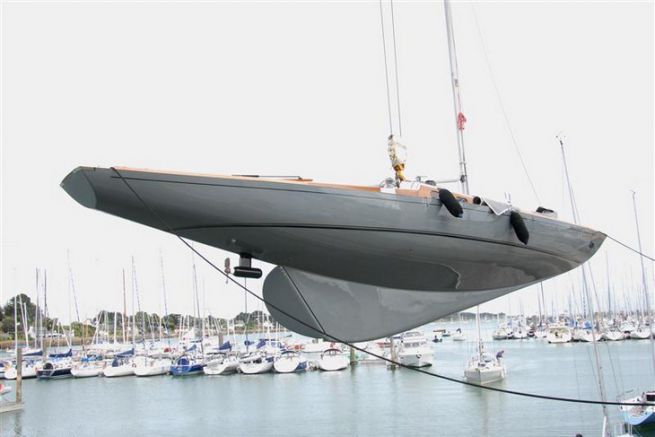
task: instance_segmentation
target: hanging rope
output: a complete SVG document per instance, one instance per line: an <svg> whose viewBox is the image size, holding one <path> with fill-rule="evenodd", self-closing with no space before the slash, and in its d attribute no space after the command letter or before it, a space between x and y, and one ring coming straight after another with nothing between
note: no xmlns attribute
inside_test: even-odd
<svg viewBox="0 0 655 437"><path fill-rule="evenodd" d="M356 345L325 332L325 337L335 342L341 343L358 351L379 359L395 366L444 380L484 390L497 392L538 399L584 404L597 405L632 406L646 406L651 405L646 403L632 403L592 400L561 397L522 392L477 384L435 373L423 369L408 366L362 348ZM315 331L314 327L269 302L238 282L196 249L182 237L174 233L173 228L158 214L148 205L116 168L111 168L145 209L162 224L166 231L176 236L183 244L215 270L235 285L264 304L306 327Z"/></svg>
<svg viewBox="0 0 655 437"><path fill-rule="evenodd" d="M522 155L521 151L510 124L509 119L502 100L501 95L492 70L486 47L479 23L474 3L471 3L475 22L485 61L498 100L499 106L503 115L512 143L517 154L525 174L530 184L533 194L539 205L542 205L541 201Z"/></svg>
<svg viewBox="0 0 655 437"><path fill-rule="evenodd" d="M638 250L633 248L622 242L609 235L606 235L606 237L618 244L639 255L651 261L655 262L655 258L654 258L643 253Z"/></svg>
<svg viewBox="0 0 655 437"><path fill-rule="evenodd" d="M390 135L393 135L393 131L392 112L391 107L390 84L389 79L388 64L385 33L384 24L384 15L383 11L382 0L379 0L379 8L380 12L381 28L383 48L384 61L385 69L386 91L388 112L389 124L389 129Z"/></svg>
<svg viewBox="0 0 655 437"><path fill-rule="evenodd" d="M398 119L399 136L402 137L402 129L400 101L399 81L398 66L397 46L396 41L395 21L394 10L394 5L393 0L390 0L391 10L392 33L394 56L395 82L396 88L396 99Z"/></svg>

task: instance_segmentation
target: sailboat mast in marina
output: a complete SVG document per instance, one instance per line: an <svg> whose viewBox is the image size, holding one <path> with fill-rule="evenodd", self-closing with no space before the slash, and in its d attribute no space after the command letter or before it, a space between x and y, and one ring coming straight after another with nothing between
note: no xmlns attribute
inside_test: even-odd
<svg viewBox="0 0 655 437"><path fill-rule="evenodd" d="M459 180L462 192L467 196L469 193L469 185L464 144L464 126L466 122L466 118L462 111L462 106L459 82L459 74L456 49L452 19L450 1L444 0L444 6L449 57L454 110L456 131L458 153L459 157L459 167L460 175Z"/></svg>
<svg viewBox="0 0 655 437"><path fill-rule="evenodd" d="M601 400L605 401L607 399L603 373L603 369L598 349L597 338L596 339L598 328L596 319L594 316L594 308L591 291L587 282L587 276L585 266L588 270L590 267L583 264L581 267L581 271L583 291L583 295L588 303L588 310L591 321L591 335L593 346L594 359L596 370L597 382ZM575 224L578 225L580 220L572 185L570 180L563 139L558 137L561 149L562 159L572 215ZM609 422L609 414L607 410L607 406L603 403L602 408L605 427ZM600 308L598 308L598 314L601 314Z"/></svg>

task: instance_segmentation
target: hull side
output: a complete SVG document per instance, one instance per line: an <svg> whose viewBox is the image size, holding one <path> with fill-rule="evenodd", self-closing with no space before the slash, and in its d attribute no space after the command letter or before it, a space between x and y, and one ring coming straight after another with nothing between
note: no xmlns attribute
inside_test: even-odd
<svg viewBox="0 0 655 437"><path fill-rule="evenodd" d="M114 171L100 168L77 168L63 180L62 187L82 205L163 230L170 226L175 234L236 253L249 253L257 259L322 275L386 287L417 290L474 291L523 286L555 276L576 267L594 254L606 236L602 233L537 215L523 214L531 240L527 246L519 242L510 224L508 215L496 216L485 206L465 204L463 219L453 218L438 199L419 198L369 191L349 190L244 178L239 179L120 170L121 174L154 212L165 221L166 226L146 208Z"/></svg>

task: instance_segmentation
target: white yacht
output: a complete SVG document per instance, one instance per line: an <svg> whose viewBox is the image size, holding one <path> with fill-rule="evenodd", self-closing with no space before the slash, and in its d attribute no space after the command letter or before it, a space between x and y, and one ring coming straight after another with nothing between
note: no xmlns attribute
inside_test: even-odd
<svg viewBox="0 0 655 437"><path fill-rule="evenodd" d="M572 337L572 341L577 342L593 342L593 339L594 340L592 331L590 329L576 328L573 332Z"/></svg>
<svg viewBox="0 0 655 437"><path fill-rule="evenodd" d="M331 348L326 350L322 353L320 358L318 362L318 366L320 370L327 371L337 371L346 369L349 365L349 359L345 356L341 350L335 348Z"/></svg>
<svg viewBox="0 0 655 437"><path fill-rule="evenodd" d="M302 372L307 369L307 359L297 352L288 350L283 352L280 356L275 359L274 364L274 370L278 373L287 373Z"/></svg>
<svg viewBox="0 0 655 437"><path fill-rule="evenodd" d="M640 328L634 330L629 334L629 338L632 339L640 340L649 339L651 336L651 331L648 327L642 326L638 327Z"/></svg>
<svg viewBox="0 0 655 437"><path fill-rule="evenodd" d="M172 359L166 358L138 357L140 358L135 359L134 366L134 374L141 377L150 376L165 375L169 373L172 363Z"/></svg>
<svg viewBox="0 0 655 437"><path fill-rule="evenodd" d="M601 339L605 340L606 341L619 341L624 339L625 338L623 332L615 328L611 328L609 329L604 331L601 335Z"/></svg>
<svg viewBox="0 0 655 437"><path fill-rule="evenodd" d="M36 374L38 362L29 360L31 361L25 360L22 364L22 379L27 379L36 378ZM15 380L17 377L17 370L16 365L14 362L13 365L6 367L4 374L4 379L11 380Z"/></svg>
<svg viewBox="0 0 655 437"><path fill-rule="evenodd" d="M269 373L273 369L274 357L259 352L255 352L241 359L239 365L239 371L244 374L256 374Z"/></svg>
<svg viewBox="0 0 655 437"><path fill-rule="evenodd" d="M457 328L453 334L452 335L452 340L455 341L465 341L466 339L466 335L462 332L461 328Z"/></svg>
<svg viewBox="0 0 655 437"><path fill-rule="evenodd" d="M504 351L500 351L495 356L484 351L484 346L481 337L480 317L479 312L479 305L476 309L476 320L478 348L477 354L471 358L465 369L464 374L467 381L478 384L485 384L490 383L504 379L506 374L505 366L500 362Z"/></svg>
<svg viewBox="0 0 655 437"><path fill-rule="evenodd" d="M500 353L495 356L492 354L484 351L482 343L480 343L478 354L472 357L465 370L465 377L467 381L479 384L485 384L495 382L504 379L506 375L506 368L501 362L502 353Z"/></svg>
<svg viewBox="0 0 655 437"><path fill-rule="evenodd" d="M637 326L630 320L626 320L621 324L620 329L624 334L624 338L630 338L631 333L637 329Z"/></svg>
<svg viewBox="0 0 655 437"><path fill-rule="evenodd" d="M102 375L106 377L115 377L130 376L134 375L134 369L133 364L131 359L124 357L115 356L112 361L111 365L106 366L102 371Z"/></svg>
<svg viewBox="0 0 655 437"><path fill-rule="evenodd" d="M641 426L655 423L655 391L649 391L643 393L639 396L629 399L624 399L623 402L630 404L638 404L642 403L647 405L624 405L620 407L624 422L628 425L633 426Z"/></svg>
<svg viewBox="0 0 655 437"><path fill-rule="evenodd" d="M398 355L398 359L401 364L412 367L422 367L431 366L433 363L433 352L422 332L418 331L407 331L402 335Z"/></svg>
<svg viewBox="0 0 655 437"><path fill-rule="evenodd" d="M520 322L516 329L514 329L512 333L513 335L512 339L527 339L528 337L528 328L521 323Z"/></svg>
<svg viewBox="0 0 655 437"><path fill-rule="evenodd" d="M96 377L102 375L102 372L107 363L102 361L91 360L87 358L83 358L80 362L75 362L71 369L71 373L74 378L79 378Z"/></svg>
<svg viewBox="0 0 655 437"><path fill-rule="evenodd" d="M506 323L501 323L498 327L493 333L492 338L495 340L504 340L509 338L512 334L512 330L508 327Z"/></svg>
<svg viewBox="0 0 655 437"><path fill-rule="evenodd" d="M203 369L204 375L227 375L236 373L239 369L239 362L238 358L234 355L224 355L210 360L207 364Z"/></svg>
<svg viewBox="0 0 655 437"><path fill-rule="evenodd" d="M572 337L571 331L568 327L564 326L552 326L548 331L546 338L548 342L552 344L567 343L571 341Z"/></svg>

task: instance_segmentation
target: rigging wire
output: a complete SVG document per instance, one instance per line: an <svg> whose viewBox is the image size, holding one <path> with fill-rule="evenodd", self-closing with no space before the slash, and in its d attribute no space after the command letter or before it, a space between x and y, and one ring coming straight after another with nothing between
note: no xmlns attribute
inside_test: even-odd
<svg viewBox="0 0 655 437"><path fill-rule="evenodd" d="M402 122L400 103L399 79L398 68L397 46L396 41L395 19L394 12L394 5L393 0L390 0L391 12L392 34L394 57L395 80L396 90L396 100L397 108L398 122L399 136L402 137Z"/></svg>
<svg viewBox="0 0 655 437"><path fill-rule="evenodd" d="M500 108L504 118L512 143L521 163L523 169L530 184L533 194L540 205L541 205L541 201L522 155L517 140L511 127L507 113L505 109L497 83L495 79L488 54L479 23L474 3L471 3L474 19L483 53L492 83L493 84Z"/></svg>
<svg viewBox="0 0 655 437"><path fill-rule="evenodd" d="M606 235L606 237L618 244L631 251L651 261L655 262L655 258L652 257L647 255L640 251L616 239L610 235Z"/></svg>
<svg viewBox="0 0 655 437"><path fill-rule="evenodd" d="M484 390L538 399L582 404L599 405L630 406L647 406L647 403L633 403L571 398L530 393L477 384L418 368L412 367L367 350L352 343L341 339L326 332L322 332L328 339L342 344L396 366L447 381ZM176 236L183 244L215 270L245 292L275 310L314 331L316 328L267 301L223 271L185 239L175 233L173 228L158 214L150 207L115 167L110 168L133 194L141 205L156 219L162 224L166 231Z"/></svg>
<svg viewBox="0 0 655 437"><path fill-rule="evenodd" d="M386 90L388 113L389 123L389 127L390 135L393 135L393 129L392 114L391 105L390 86L388 66L388 59L387 53L385 32L384 25L384 16L383 9L382 0L379 0L379 5L381 25L381 29L385 69Z"/></svg>

